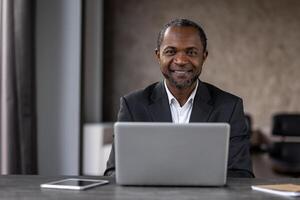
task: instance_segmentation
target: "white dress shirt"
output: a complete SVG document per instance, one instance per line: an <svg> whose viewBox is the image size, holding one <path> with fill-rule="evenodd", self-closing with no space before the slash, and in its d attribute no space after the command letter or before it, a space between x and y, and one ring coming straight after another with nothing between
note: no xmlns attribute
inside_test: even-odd
<svg viewBox="0 0 300 200"><path fill-rule="evenodd" d="M166 84L166 80L164 80L164 84L167 94L169 102L172 118L173 123L189 123L190 118L193 106L193 101L197 90L198 84L198 79L196 85L196 87L195 88L186 102L183 106L180 106L179 102L177 100L172 94L169 90Z"/></svg>

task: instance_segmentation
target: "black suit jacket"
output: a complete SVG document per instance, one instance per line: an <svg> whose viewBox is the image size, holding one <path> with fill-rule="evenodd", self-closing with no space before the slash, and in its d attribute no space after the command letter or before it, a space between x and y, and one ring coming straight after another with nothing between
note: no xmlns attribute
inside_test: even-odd
<svg viewBox="0 0 300 200"><path fill-rule="evenodd" d="M242 99L233 95L223 91L214 86L204 82L199 81L198 89L197 90L194 101L191 115L190 122L226 122L231 125L228 164L228 177L253 177L251 160L249 150L249 136L244 115ZM118 116L118 121L137 122L172 122L172 118L167 95L163 82L155 83L142 90L137 91L120 98L120 108ZM107 164L107 168L104 174L107 175L113 175L115 171L115 163L114 144Z"/></svg>

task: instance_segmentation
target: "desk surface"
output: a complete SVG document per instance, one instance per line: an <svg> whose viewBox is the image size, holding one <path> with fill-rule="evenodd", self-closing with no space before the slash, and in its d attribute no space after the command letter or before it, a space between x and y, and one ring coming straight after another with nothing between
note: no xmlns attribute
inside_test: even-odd
<svg viewBox="0 0 300 200"><path fill-rule="evenodd" d="M87 178L103 179L107 179L111 181L111 184L102 186L83 191L58 190L50 189L40 189L40 184L51 181L58 180L65 177L46 177L38 176L10 175L8 176L0 176L0 199L58 199L62 200L67 199L73 200L80 199L103 199L107 200L114 199L122 199L131 200L140 199L151 200L155 199L170 200L181 199L179 200L188 199L215 199L229 200L238 199L283 199L283 197L250 190L250 186L257 184L293 183L300 184L300 179L280 178L282 179L228 179L227 186L223 187L127 187L117 186L112 179L105 177L89 177Z"/></svg>

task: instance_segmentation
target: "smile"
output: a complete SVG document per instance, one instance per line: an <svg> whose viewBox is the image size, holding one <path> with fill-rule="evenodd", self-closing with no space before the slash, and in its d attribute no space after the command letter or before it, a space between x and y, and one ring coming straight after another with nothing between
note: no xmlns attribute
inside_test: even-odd
<svg viewBox="0 0 300 200"><path fill-rule="evenodd" d="M192 70L171 70L172 73L181 74L183 75L184 74L192 72Z"/></svg>

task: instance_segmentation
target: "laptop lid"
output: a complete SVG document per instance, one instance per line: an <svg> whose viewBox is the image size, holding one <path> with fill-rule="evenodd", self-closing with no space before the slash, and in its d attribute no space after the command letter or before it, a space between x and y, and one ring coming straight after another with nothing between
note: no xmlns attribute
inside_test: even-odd
<svg viewBox="0 0 300 200"><path fill-rule="evenodd" d="M163 123L117 122L114 127L115 137L116 183L123 185L166 185L189 186L218 186L226 184L228 152L229 142L230 128L229 124L223 123L193 123L185 124Z"/></svg>

